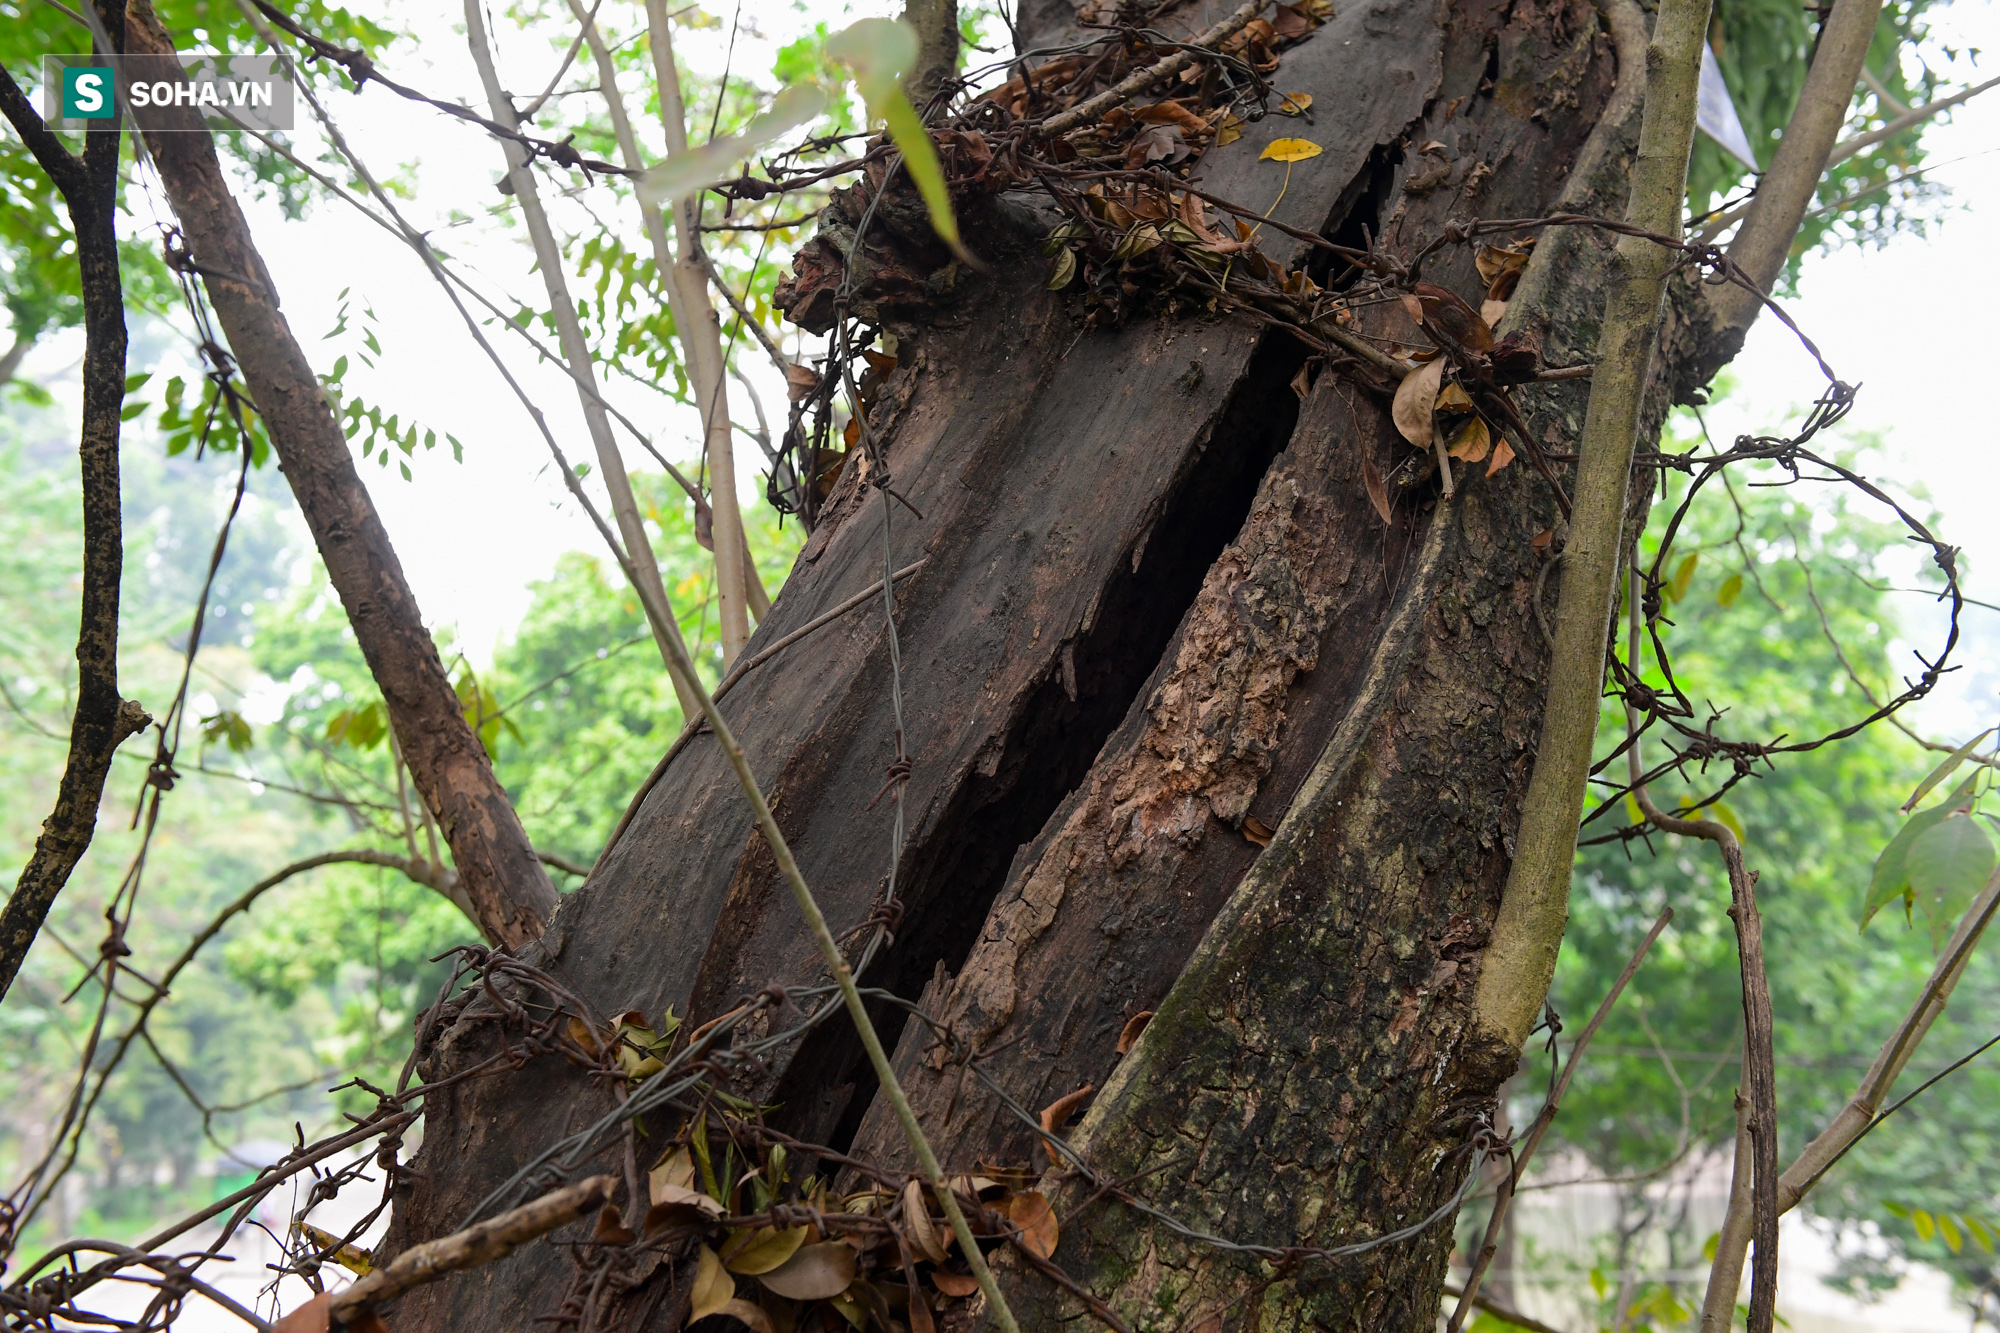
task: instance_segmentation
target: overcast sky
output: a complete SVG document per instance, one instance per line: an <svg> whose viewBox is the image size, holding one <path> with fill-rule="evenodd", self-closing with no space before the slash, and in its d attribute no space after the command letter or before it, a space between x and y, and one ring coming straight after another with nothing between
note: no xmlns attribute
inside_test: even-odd
<svg viewBox="0 0 2000 1333"><path fill-rule="evenodd" d="M359 348L358 320L343 338L325 342L346 287L357 315L364 301L376 312L384 356L375 372L351 371L350 383L369 400L466 442L463 465L443 451L416 459L414 481L367 466L364 472L427 616L455 626L475 660L484 659L526 610L531 581L546 576L563 550L598 550L597 536L553 477L542 441L409 250L339 202L324 201L302 222L285 221L272 206L251 204L251 221L294 329L319 367ZM1864 386L1847 435L1878 431L1885 447L1866 464L1876 477L1937 504L1944 535L1965 548L1968 593L2000 603L2000 455L1993 438L1992 312L1999 308L2000 92L1962 108L1927 138L1934 179L1953 190L1954 208L1928 238L1899 237L1884 249L1848 249L1808 260L1795 315L1841 375ZM503 161L494 141L376 88L357 96L330 91L331 110L378 173L413 164L417 193L406 209L497 298L516 293L538 308L546 304L522 231L492 224ZM1734 367L1739 391L1709 416L1719 442L1739 430L1778 428L1820 391L1819 372L1788 333L1765 318ZM448 1L405 6L398 16L420 33L419 46L395 48L384 65L407 82L481 106L477 79L455 25L461 9ZM2000 682L2000 615L1970 608L1963 671L1926 708L1925 725L1946 734L1987 726ZM772 51L818 18L833 24L898 7L745 5L735 67L768 85ZM693 417L645 387L614 379L604 389L674 458L693 454ZM573 459L591 454L570 387L496 332L496 339L543 406ZM539 91L560 57L542 41L502 32L502 77L514 90ZM1951 46L2000 49L2000 6L1964 4L1940 11L1936 24ZM80 348L65 338L37 351L29 374L71 366ZM690 58L719 65L722 30L695 35ZM782 396L758 358L745 358L774 408ZM639 238L638 218L609 203L605 220ZM755 447L739 443L745 491L762 484L751 472ZM300 142L315 142L302 104ZM1975 67L1962 61L1952 76L1969 80ZM580 223L581 204L558 201ZM476 221L452 226L453 209ZM1931 614L1916 605L1913 626Z"/></svg>

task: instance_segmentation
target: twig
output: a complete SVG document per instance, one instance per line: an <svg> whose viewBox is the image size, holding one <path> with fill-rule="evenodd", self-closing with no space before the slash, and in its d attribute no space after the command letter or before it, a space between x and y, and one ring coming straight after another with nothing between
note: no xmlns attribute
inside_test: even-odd
<svg viewBox="0 0 2000 1333"><path fill-rule="evenodd" d="M1195 37L1181 49L1130 75L1105 91L1042 123L1037 129L1043 136L1058 136L1098 118L1126 100L1185 68L1197 58L1198 49L1213 49L1246 26L1270 0L1251 0L1223 20Z"/></svg>
<svg viewBox="0 0 2000 1333"><path fill-rule="evenodd" d="M520 1245L598 1210L609 1200L617 1185L613 1176L599 1175L563 1188L499 1216L435 1240L409 1248L386 1267L367 1274L329 1298L328 1314L339 1323L352 1324L360 1315L412 1289L454 1272L487 1264L505 1257Z"/></svg>
<svg viewBox="0 0 2000 1333"><path fill-rule="evenodd" d="M1778 1205L1777 1125L1772 1004L1762 951L1761 918L1755 899L1756 873L1746 870L1740 844L1729 828L1713 818L1686 819L1664 814L1653 801L1642 779L1641 744L1637 735L1637 713L1628 690L1627 719L1629 788L1647 823L1677 835L1715 842L1729 878L1732 902L1729 912L1737 932L1745 1029L1745 1075L1749 1090L1747 1120L1742 1122L1752 1150L1748 1228L1756 1244L1748 1327L1751 1333L1772 1333L1777 1287ZM1638 667L1642 587L1636 548L1629 562L1627 667L1636 678ZM1728 1289L1733 1308L1735 1286ZM1735 1256L1740 1275L1741 1251Z"/></svg>
<svg viewBox="0 0 2000 1333"><path fill-rule="evenodd" d="M1442 1287L1444 1294L1469 1299L1472 1305L1489 1313L1509 1324L1533 1333L1561 1333L1563 1332L1477 1292L1468 1298L1463 1295L1464 1289L1448 1281Z"/></svg>
<svg viewBox="0 0 2000 1333"><path fill-rule="evenodd" d="M1664 909L1636 949L1591 1019L1572 1046L1562 1072L1515 1156L1508 1177L1499 1187L1482 1243L1468 1274L1461 1297L1448 1324L1448 1333L1459 1333L1471 1308L1479 1305L1479 1286L1497 1251L1499 1236L1520 1179L1551 1125L1584 1052L1650 950L1675 915L1671 906Z"/></svg>

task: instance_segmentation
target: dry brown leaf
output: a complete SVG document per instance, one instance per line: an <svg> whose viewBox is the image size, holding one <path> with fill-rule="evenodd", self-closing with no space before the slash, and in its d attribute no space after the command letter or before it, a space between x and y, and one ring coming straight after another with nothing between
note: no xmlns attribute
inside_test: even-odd
<svg viewBox="0 0 2000 1333"><path fill-rule="evenodd" d="M1059 1242L1058 1222L1052 1207L1044 1195L1035 1190L1012 1195L1007 1204L1007 1216L1019 1230L1018 1243L1043 1259L1051 1258Z"/></svg>
<svg viewBox="0 0 2000 1333"><path fill-rule="evenodd" d="M1398 430L1408 442L1419 448L1428 448L1432 442L1433 422L1433 406L1438 395L1444 368L1443 360L1433 360L1405 377L1396 392L1392 405L1392 419Z"/></svg>
<svg viewBox="0 0 2000 1333"><path fill-rule="evenodd" d="M711 1315L722 1312L727 1304L735 1299L735 1286L722 1261L711 1248L704 1246L699 1247L697 1271L692 1286L691 1296L690 1323Z"/></svg>
<svg viewBox="0 0 2000 1333"><path fill-rule="evenodd" d="M1269 845L1275 831L1254 815L1246 815L1241 823L1240 830L1246 839L1261 847Z"/></svg>
<svg viewBox="0 0 2000 1333"><path fill-rule="evenodd" d="M1223 146L1234 142L1242 137L1245 125L1244 121L1233 113L1225 115L1216 127L1215 146Z"/></svg>
<svg viewBox="0 0 2000 1333"><path fill-rule="evenodd" d="M775 1333L774 1327L767 1313L757 1305L744 1300L732 1298L712 1313L738 1319L755 1333Z"/></svg>
<svg viewBox="0 0 2000 1333"><path fill-rule="evenodd" d="M1490 298L1482 302L1480 309L1480 316L1489 327L1496 327L1504 316L1508 305L1507 301Z"/></svg>
<svg viewBox="0 0 2000 1333"><path fill-rule="evenodd" d="M1281 4L1275 10L1272 25L1275 36L1282 40L1297 40L1309 34L1315 26L1305 13L1291 5Z"/></svg>
<svg viewBox="0 0 2000 1333"><path fill-rule="evenodd" d="M1516 455L1503 435L1493 451L1485 475L1491 477L1513 460Z"/></svg>
<svg viewBox="0 0 2000 1333"><path fill-rule="evenodd" d="M635 1232L624 1225L620 1211L615 1205L607 1205L597 1214L592 1239L596 1244L625 1245L638 1238Z"/></svg>
<svg viewBox="0 0 2000 1333"><path fill-rule="evenodd" d="M1040 1123L1044 1133L1055 1133L1078 1110L1094 1091L1093 1085L1086 1085L1059 1099L1040 1112Z"/></svg>
<svg viewBox="0 0 2000 1333"><path fill-rule="evenodd" d="M733 1273L755 1276L770 1272L789 1260L804 1244L809 1230L802 1225L781 1230L765 1227L735 1233L724 1246L722 1256L726 1268Z"/></svg>
<svg viewBox="0 0 2000 1333"><path fill-rule="evenodd" d="M1414 322L1420 325L1424 322L1424 307L1417 297L1409 294L1404 294L1399 299L1402 306Z"/></svg>
<svg viewBox="0 0 2000 1333"><path fill-rule="evenodd" d="M1454 437L1448 452L1449 456L1475 464L1485 459L1491 447L1491 435L1484 421L1475 417L1460 428Z"/></svg>
<svg viewBox="0 0 2000 1333"><path fill-rule="evenodd" d="M787 392L789 401L796 403L809 398L820 385L820 376L805 365L787 365L784 371L788 386Z"/></svg>
<svg viewBox="0 0 2000 1333"><path fill-rule="evenodd" d="M1392 513L1384 479L1366 447L1363 446L1361 462L1364 486L1371 503L1386 526L1392 521Z"/></svg>
<svg viewBox="0 0 2000 1333"><path fill-rule="evenodd" d="M1536 549L1543 549L1549 546L1553 535L1552 529L1544 529L1534 535L1530 545ZM1503 447L1505 442L1503 438Z"/></svg>
<svg viewBox="0 0 2000 1333"><path fill-rule="evenodd" d="M1208 122L1181 103L1173 100L1167 100L1134 110L1134 118L1142 122L1152 124L1171 124L1179 126L1186 133L1206 135L1210 129Z"/></svg>
<svg viewBox="0 0 2000 1333"><path fill-rule="evenodd" d="M272 1326L272 1333L327 1333L330 1321L329 1310L330 1294L321 1293L312 1297L309 1301L287 1313Z"/></svg>
<svg viewBox="0 0 2000 1333"><path fill-rule="evenodd" d="M927 1212L927 1204L922 1182L912 1179L906 1186L902 1194L904 1229L909 1238L924 1257L935 1263L943 1263L947 1257L947 1243L950 1233L941 1238Z"/></svg>
<svg viewBox="0 0 2000 1333"><path fill-rule="evenodd" d="M651 1202L681 1201L679 1196L671 1191L693 1191L697 1169L689 1146L682 1145L663 1156L648 1172L649 1198Z"/></svg>
<svg viewBox="0 0 2000 1333"><path fill-rule="evenodd" d="M932 1283L939 1292L949 1298L962 1298L972 1296L978 1289L978 1283L970 1276L939 1269L933 1271L930 1276Z"/></svg>
<svg viewBox="0 0 2000 1333"><path fill-rule="evenodd" d="M691 1228L700 1227L713 1220L714 1214L689 1202L660 1202L650 1206L643 1220L642 1235L652 1237L672 1228Z"/></svg>
<svg viewBox="0 0 2000 1333"><path fill-rule="evenodd" d="M908 1285L908 1299L907 1314L911 1333L936 1333L936 1325L929 1307L928 1299L923 1295L921 1287L911 1280Z"/></svg>
<svg viewBox="0 0 2000 1333"><path fill-rule="evenodd" d="M857 1259L855 1250L843 1240L834 1240L801 1247L777 1268L758 1276L759 1282L778 1295L797 1300L817 1300L837 1296L846 1290L856 1277Z"/></svg>
<svg viewBox="0 0 2000 1333"><path fill-rule="evenodd" d="M566 1026L568 1034L573 1041L593 1057L599 1055L603 1048L602 1039L590 1026L579 1017L573 1015L568 1018Z"/></svg>
<svg viewBox="0 0 2000 1333"><path fill-rule="evenodd" d="M1308 397L1311 385L1309 370L1309 366L1302 364L1288 385L1302 402Z"/></svg>
<svg viewBox="0 0 2000 1333"><path fill-rule="evenodd" d="M1484 352L1493 346L1492 332L1473 308L1454 292L1431 283L1417 283L1414 293L1422 305L1424 314L1423 324L1435 335L1440 334L1464 348Z"/></svg>
<svg viewBox="0 0 2000 1333"><path fill-rule="evenodd" d="M1313 96L1307 93L1282 94L1280 105L1277 109L1280 114L1302 116L1313 106Z"/></svg>
<svg viewBox="0 0 2000 1333"><path fill-rule="evenodd" d="M1456 381L1442 387L1434 403L1434 413L1462 413L1473 410L1473 402L1466 390Z"/></svg>
<svg viewBox="0 0 2000 1333"><path fill-rule="evenodd" d="M1148 1010L1137 1014L1127 1021L1120 1033L1116 1048L1117 1054L1122 1056L1128 1053L1136 1043L1154 1015L1154 1011Z"/></svg>

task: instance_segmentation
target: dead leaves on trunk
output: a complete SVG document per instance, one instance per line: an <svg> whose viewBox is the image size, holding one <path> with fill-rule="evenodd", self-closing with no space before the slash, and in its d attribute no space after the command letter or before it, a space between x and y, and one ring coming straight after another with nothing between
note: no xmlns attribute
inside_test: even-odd
<svg viewBox="0 0 2000 1333"><path fill-rule="evenodd" d="M897 1190L876 1183L843 1194L826 1175L797 1169L797 1159L781 1145L768 1144L759 1155L744 1155L757 1115L753 1107L744 1119L731 1112L717 1124L705 1111L646 1173L651 1206L636 1236L612 1208L602 1212L593 1244L662 1255L674 1249L693 1258L689 1323L723 1315L769 1333L844 1327L935 1333L937 1303L966 1299L977 1292L935 1192L921 1179L906 1180ZM1060 1244L1060 1224L1048 1197L1033 1188L1032 1171L992 1169L991 1174L954 1176L949 1183L982 1248L1012 1243L1047 1261ZM1042 1115L1043 1124L1053 1133L1088 1100L1087 1087L1057 1101Z"/></svg>

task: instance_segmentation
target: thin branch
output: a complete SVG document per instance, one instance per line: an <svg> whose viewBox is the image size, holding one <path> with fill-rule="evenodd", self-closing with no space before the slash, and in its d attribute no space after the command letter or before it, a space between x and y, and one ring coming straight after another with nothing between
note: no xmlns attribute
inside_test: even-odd
<svg viewBox="0 0 2000 1333"><path fill-rule="evenodd" d="M1552 1123L1586 1049L1648 953L1673 918L1673 909L1669 906L1662 911L1571 1048L1564 1068L1513 1160L1508 1176L1499 1188L1480 1249L1468 1273L1460 1299L1447 1325L1447 1333L1460 1333L1472 1308L1479 1305L1479 1287L1498 1249L1498 1240L1520 1180Z"/></svg>
<svg viewBox="0 0 2000 1333"><path fill-rule="evenodd" d="M612 1176L598 1175L557 1190L509 1212L438 1239L406 1249L387 1266L368 1273L326 1300L330 1321L344 1327L358 1323L362 1315L408 1291L452 1273L500 1260L523 1244L600 1209L610 1198L617 1184Z"/></svg>

